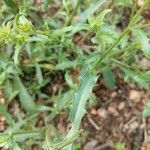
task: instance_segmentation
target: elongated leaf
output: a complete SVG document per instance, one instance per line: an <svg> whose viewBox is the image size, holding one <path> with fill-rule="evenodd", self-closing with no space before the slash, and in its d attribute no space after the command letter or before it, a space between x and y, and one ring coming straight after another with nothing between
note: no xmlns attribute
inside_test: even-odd
<svg viewBox="0 0 150 150"><path fill-rule="evenodd" d="M105 4L103 3L107 0L99 0L94 3L86 10L80 15L79 21L82 22L87 21L85 20L89 18L88 17L92 15L95 11L97 11L99 7L103 4Z"/></svg>
<svg viewBox="0 0 150 150"><path fill-rule="evenodd" d="M5 82L6 78L6 72L2 72L1 74L0 72L0 85L1 85Z"/></svg>
<svg viewBox="0 0 150 150"><path fill-rule="evenodd" d="M150 71L145 71L143 72L138 69L129 67L128 65L126 66L125 66L118 61L115 60L114 62L116 62L119 66L125 73L125 80L127 81L131 81L129 80L133 79L131 80L136 82L141 86L142 86L147 89L149 89L150 87Z"/></svg>
<svg viewBox="0 0 150 150"><path fill-rule="evenodd" d="M66 82L69 87L72 88L74 87L74 84L72 80L71 75L70 76L68 72L66 72L65 77Z"/></svg>
<svg viewBox="0 0 150 150"><path fill-rule="evenodd" d="M12 0L4 0L6 4L10 9L12 12L16 14L18 11L19 13L19 9L17 5L18 4L14 4L16 3Z"/></svg>
<svg viewBox="0 0 150 150"><path fill-rule="evenodd" d="M36 64L36 77L39 84L40 85L42 86L43 84L43 80L44 82L42 72L40 67L39 64Z"/></svg>
<svg viewBox="0 0 150 150"><path fill-rule="evenodd" d="M3 104L0 103L0 112L5 118L7 122L10 126L13 126L14 122L10 114L8 113Z"/></svg>
<svg viewBox="0 0 150 150"><path fill-rule="evenodd" d="M107 9L103 11L102 11L98 17L100 24L100 26L103 22L104 18L106 15L107 14L112 11L110 10L112 9Z"/></svg>
<svg viewBox="0 0 150 150"><path fill-rule="evenodd" d="M38 129L37 131L25 131L27 132L24 131L20 134L15 134L14 132L14 136L13 136L15 141L18 142L23 141L29 138L33 138L37 139L42 137L44 135L44 131L42 132L41 130L41 133Z"/></svg>
<svg viewBox="0 0 150 150"><path fill-rule="evenodd" d="M143 112L143 116L145 117L149 117L150 115L150 103L148 103Z"/></svg>
<svg viewBox="0 0 150 150"><path fill-rule="evenodd" d="M23 84L19 77L15 78L16 85L17 85L20 91L19 92L19 99L22 105L26 111L31 112L35 111L36 107L36 106L32 98L28 92L26 88Z"/></svg>
<svg viewBox="0 0 150 150"><path fill-rule="evenodd" d="M64 70L69 68L76 67L79 63L79 61L78 63L76 59L75 61L65 61L57 65L56 65L55 69L58 70Z"/></svg>
<svg viewBox="0 0 150 150"><path fill-rule="evenodd" d="M136 36L138 40L141 44L142 50L145 56L145 57L150 58L150 45L149 40L146 34L147 33L143 33L145 32L140 29L135 29L133 30L136 35Z"/></svg>
<svg viewBox="0 0 150 150"><path fill-rule="evenodd" d="M14 61L15 66L18 72L21 72L21 69L19 67L19 61L21 49L21 46L19 45L18 44L15 48Z"/></svg>
<svg viewBox="0 0 150 150"><path fill-rule="evenodd" d="M132 1L130 0L115 0L117 5L120 5L130 7L132 6Z"/></svg>
<svg viewBox="0 0 150 150"><path fill-rule="evenodd" d="M79 86L77 89L77 90L73 98L73 102L72 107L70 112L70 116L71 120L73 123L73 128L74 126L77 130L78 129L82 118L85 112L86 112L85 107L87 99L91 96L92 92L92 89L95 83L97 78L96 75L90 73L86 73L81 79Z"/></svg>
<svg viewBox="0 0 150 150"><path fill-rule="evenodd" d="M9 134L5 134L1 133L0 136L0 147L2 147L7 144L8 140L10 139L10 135Z"/></svg>
<svg viewBox="0 0 150 150"><path fill-rule="evenodd" d="M19 91L15 86L15 83L13 83L9 80L8 79L5 83L5 87L4 85L5 88L4 89L5 93L8 98L9 101L13 100L17 95L18 95Z"/></svg>
<svg viewBox="0 0 150 150"><path fill-rule="evenodd" d="M42 3L45 10L47 9L49 5L52 1L53 0L42 0Z"/></svg>
<svg viewBox="0 0 150 150"><path fill-rule="evenodd" d="M95 74L88 72L87 72L83 74L85 75L81 75L80 83L75 92L75 94L73 98L73 102L72 107L70 111L70 118L72 122L72 127L66 138L60 143L57 145L67 145L64 143L70 143L76 139L78 134L79 134L79 128L81 121L82 118L86 111L85 106L86 108L86 102L91 95L92 93L92 89L97 79L97 76ZM69 145L64 149L69 149L67 148L72 146L70 145Z"/></svg>
<svg viewBox="0 0 150 150"><path fill-rule="evenodd" d="M18 144L14 141L13 140L11 144L13 148L13 150L21 150L21 149Z"/></svg>
<svg viewBox="0 0 150 150"><path fill-rule="evenodd" d="M99 28L103 23L104 18L106 14L108 14L111 10L112 9L107 9L103 11L96 17L89 18L89 20L91 28L96 28L100 29ZM94 30L95 29L93 29L93 30Z"/></svg>
<svg viewBox="0 0 150 150"><path fill-rule="evenodd" d="M16 84L19 89L19 99L24 109L29 113L33 113L37 111L50 111L50 108L47 106L42 105L38 105L36 104L26 88L23 84L19 77L16 77L15 80Z"/></svg>

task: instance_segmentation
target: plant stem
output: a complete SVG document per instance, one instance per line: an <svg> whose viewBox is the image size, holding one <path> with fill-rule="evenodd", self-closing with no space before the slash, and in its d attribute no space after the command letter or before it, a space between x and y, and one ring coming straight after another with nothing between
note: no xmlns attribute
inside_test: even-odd
<svg viewBox="0 0 150 150"><path fill-rule="evenodd" d="M133 16L136 9L137 3L138 5L138 0L135 0L134 4L131 11L130 20L131 21Z"/></svg>
<svg viewBox="0 0 150 150"><path fill-rule="evenodd" d="M74 9L69 17L66 22L64 26L66 26L70 25L72 20L78 9L79 8L80 0L78 0L76 5Z"/></svg>
<svg viewBox="0 0 150 150"><path fill-rule="evenodd" d="M103 55L99 58L97 60L95 64L92 69L93 71L98 65L99 64L104 60L104 59L113 49L120 41L129 31L130 30L129 25L121 34L116 40L113 44L113 45L109 47Z"/></svg>
<svg viewBox="0 0 150 150"><path fill-rule="evenodd" d="M101 64L105 57L110 54L110 53L113 49L121 40L130 30L130 28L134 25L136 20L137 20L137 17L141 14L144 9L145 5L143 5L138 11L135 15L135 16L132 17L132 19L129 24L120 35L116 40L104 53L105 54L101 54L103 55L97 59L95 64L93 65L92 70L93 70L100 64Z"/></svg>

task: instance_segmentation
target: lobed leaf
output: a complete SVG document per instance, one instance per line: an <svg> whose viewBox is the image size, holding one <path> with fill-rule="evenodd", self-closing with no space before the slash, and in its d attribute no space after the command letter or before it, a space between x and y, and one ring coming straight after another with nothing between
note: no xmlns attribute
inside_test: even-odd
<svg viewBox="0 0 150 150"><path fill-rule="evenodd" d="M103 3L107 1L105 0L99 0L95 2L87 9L79 16L79 22L83 22L87 20L89 16L90 17L94 12L96 12L102 4L105 4Z"/></svg>

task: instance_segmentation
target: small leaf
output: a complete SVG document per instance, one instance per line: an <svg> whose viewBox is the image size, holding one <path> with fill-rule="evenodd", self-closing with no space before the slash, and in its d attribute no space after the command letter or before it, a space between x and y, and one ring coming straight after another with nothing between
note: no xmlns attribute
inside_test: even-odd
<svg viewBox="0 0 150 150"><path fill-rule="evenodd" d="M25 133L25 131L19 134L16 134L14 133L13 137L16 142L24 141L29 138L33 138L36 139L41 138L44 132L38 130L36 131L26 131Z"/></svg>
<svg viewBox="0 0 150 150"><path fill-rule="evenodd" d="M111 68L107 67L105 67L102 71L104 78L105 85L106 87L111 89L115 87L116 82L114 73L112 72Z"/></svg>
<svg viewBox="0 0 150 150"><path fill-rule="evenodd" d="M145 117L149 117L150 115L150 103L148 103L145 108L143 112L143 116Z"/></svg>
<svg viewBox="0 0 150 150"><path fill-rule="evenodd" d="M6 78L6 72L2 72L0 75L0 85L1 85L5 82Z"/></svg>
<svg viewBox="0 0 150 150"><path fill-rule="evenodd" d="M0 133L0 147L2 147L7 144L10 138L10 136L11 135L7 134Z"/></svg>
<svg viewBox="0 0 150 150"><path fill-rule="evenodd" d="M75 67L80 63L76 61L78 60L72 61L68 61L70 60L66 61L65 61L56 65L55 68L57 70L64 70L70 68Z"/></svg>
<svg viewBox="0 0 150 150"><path fill-rule="evenodd" d="M21 69L19 67L20 62L19 59L20 58L21 48L23 46L17 46L19 45L15 46L14 60L14 63L16 68L19 73L21 73Z"/></svg>
<svg viewBox="0 0 150 150"><path fill-rule="evenodd" d="M123 143L116 143L115 147L117 148L114 150L125 150L125 144Z"/></svg>
<svg viewBox="0 0 150 150"><path fill-rule="evenodd" d="M10 126L13 126L14 122L11 116L7 111L8 110L6 110L4 105L0 103L0 112L5 118L7 122Z"/></svg>
<svg viewBox="0 0 150 150"><path fill-rule="evenodd" d="M43 80L44 82L42 72L40 67L36 62L36 77L39 84L41 87L43 84Z"/></svg>
<svg viewBox="0 0 150 150"><path fill-rule="evenodd" d="M13 140L11 144L13 149L14 150L21 150L21 149L18 144L14 141Z"/></svg>
<svg viewBox="0 0 150 150"><path fill-rule="evenodd" d="M132 6L132 1L130 0L115 0L116 4L119 5L130 7Z"/></svg>
<svg viewBox="0 0 150 150"><path fill-rule="evenodd" d="M72 80L71 75L70 76L68 72L65 73L65 78L67 85L71 88L75 87L74 86L74 84Z"/></svg>
<svg viewBox="0 0 150 150"><path fill-rule="evenodd" d="M15 82L19 90L19 99L22 105L25 109L26 111L31 112L35 111L36 109L36 105L33 100L29 93L28 92L26 88L23 84L19 77L16 77L15 80Z"/></svg>
<svg viewBox="0 0 150 150"><path fill-rule="evenodd" d="M6 4L14 14L18 13L19 11L18 5L12 0L4 0Z"/></svg>
<svg viewBox="0 0 150 150"><path fill-rule="evenodd" d="M14 85L15 83L11 81L7 80L5 83L4 88L5 94L8 98L10 102L12 100L18 95L19 91Z"/></svg>
<svg viewBox="0 0 150 150"><path fill-rule="evenodd" d="M60 96L59 96L57 101L56 104L58 108L58 109L62 109L67 106L68 101L70 103L72 95L72 91L68 91L70 92L67 92L63 94L61 92Z"/></svg>
<svg viewBox="0 0 150 150"><path fill-rule="evenodd" d="M46 11L49 5L52 1L53 0L42 0L43 7Z"/></svg>
<svg viewBox="0 0 150 150"><path fill-rule="evenodd" d="M105 15L111 11L111 9L107 9L103 11L96 17L89 18L90 26L94 31L96 27L97 30L98 28L99 30L99 28L103 23L103 22Z"/></svg>
<svg viewBox="0 0 150 150"><path fill-rule="evenodd" d="M145 57L150 58L150 46L149 39L144 31L140 29L134 29L133 31L136 35L136 37L141 44L142 50L145 56Z"/></svg>
<svg viewBox="0 0 150 150"><path fill-rule="evenodd" d="M85 20L89 18L87 17L90 17L94 12L98 10L101 5L105 3L104 2L107 0L99 0L94 3L87 9L79 16L79 21L82 22L87 21Z"/></svg>

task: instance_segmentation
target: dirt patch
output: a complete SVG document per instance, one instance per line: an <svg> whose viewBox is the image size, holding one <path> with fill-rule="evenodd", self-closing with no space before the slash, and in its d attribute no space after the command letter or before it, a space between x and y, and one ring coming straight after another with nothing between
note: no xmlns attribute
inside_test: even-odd
<svg viewBox="0 0 150 150"><path fill-rule="evenodd" d="M95 108L90 108L89 112L84 118L83 128L87 131L88 131L87 143L85 143L84 149L87 150L88 148L89 142L96 141L97 141L93 148L93 150L98 149L108 150L112 150L116 148L116 144L118 143L122 143L125 147L128 150L140 150L141 147L144 140L144 137L145 123L142 116L142 112L146 102L147 101L150 94L143 89L138 88L136 85L130 85L125 83L122 79L118 79L117 81L117 85L116 89L112 90L106 89L103 84L101 80L98 81L97 85L94 89L94 92L96 96L97 102L97 104Z"/></svg>

